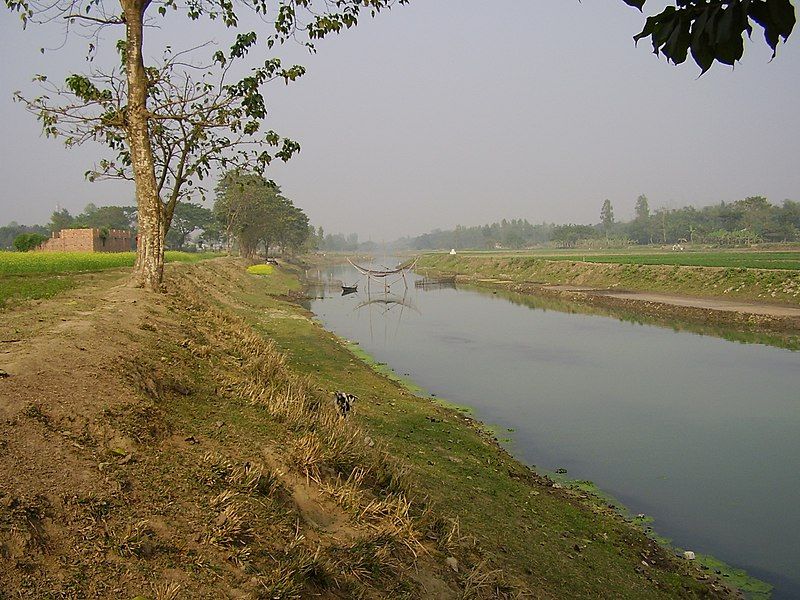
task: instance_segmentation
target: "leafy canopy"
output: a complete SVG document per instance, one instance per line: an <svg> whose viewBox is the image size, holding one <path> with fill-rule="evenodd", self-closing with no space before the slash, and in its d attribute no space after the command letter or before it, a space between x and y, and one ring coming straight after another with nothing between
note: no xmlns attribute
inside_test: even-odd
<svg viewBox="0 0 800 600"><path fill-rule="evenodd" d="M215 216L224 229L226 235L231 241L235 239L243 256L252 257L261 246L268 255L270 247L280 246L284 251L296 251L302 248L309 238L310 232L308 218L302 210L281 194L280 188L273 182L268 181L258 174L239 171L229 171L221 179L216 189L217 195L213 210Z"/></svg>
<svg viewBox="0 0 800 600"><path fill-rule="evenodd" d="M675 6L669 5L659 14L648 17L642 31L634 37L635 42L647 38L651 39L655 54L662 54L670 61L676 64L684 63L689 53L704 74L717 61L731 66L742 57L744 50L743 33L751 36L754 24L762 28L767 45L772 49L774 58L779 40L786 41L792 32L796 20L794 7L790 0L676 0ZM622 0L627 4L642 10L647 0Z"/></svg>
<svg viewBox="0 0 800 600"><path fill-rule="evenodd" d="M47 240L47 237L39 233L23 233L14 238L13 245L16 250L20 252L27 252L35 249Z"/></svg>

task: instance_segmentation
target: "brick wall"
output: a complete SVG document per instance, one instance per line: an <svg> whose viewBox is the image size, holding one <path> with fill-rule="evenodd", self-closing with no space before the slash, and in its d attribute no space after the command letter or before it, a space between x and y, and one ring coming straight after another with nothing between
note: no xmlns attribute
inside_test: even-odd
<svg viewBox="0 0 800 600"><path fill-rule="evenodd" d="M53 233L51 238L39 247L39 251L62 252L122 252L131 250L131 233L127 230L110 229L104 238L100 229L66 229Z"/></svg>

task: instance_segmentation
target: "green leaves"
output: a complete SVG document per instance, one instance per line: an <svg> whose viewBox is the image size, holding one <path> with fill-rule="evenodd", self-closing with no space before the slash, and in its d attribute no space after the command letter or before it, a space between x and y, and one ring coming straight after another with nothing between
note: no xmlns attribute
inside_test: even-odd
<svg viewBox="0 0 800 600"><path fill-rule="evenodd" d="M266 250L275 245L281 245L284 249L297 248L303 244L309 235L307 216L287 198L282 195L279 187L259 174L247 170L235 169L225 173L216 188L216 199L213 210L216 218L223 227L227 236L236 238L241 253L246 256L252 255L260 245Z"/></svg>
<svg viewBox="0 0 800 600"><path fill-rule="evenodd" d="M257 34L253 31L246 33L238 34L235 43L231 46L230 55L231 58L240 58L246 55L249 50L257 41Z"/></svg>
<svg viewBox="0 0 800 600"><path fill-rule="evenodd" d="M641 32L634 37L635 42L650 37L656 55L662 54L674 64L684 63L690 51L694 60L704 74L716 61L731 66L742 57L744 50L744 32L750 37L753 22L763 27L765 40L775 55L777 45L781 39L785 42L793 30L796 20L794 7L790 0L676 0L676 6L668 6L660 13L647 19ZM623 0L626 4L641 9L646 0Z"/></svg>
<svg viewBox="0 0 800 600"><path fill-rule="evenodd" d="M29 19L33 17L34 13L28 2L25 0L4 0L6 6L10 11L19 13L24 28L25 28Z"/></svg>
<svg viewBox="0 0 800 600"><path fill-rule="evenodd" d="M66 86L73 94L85 102L107 102L112 100L112 92L109 90L101 90L95 86L89 78L83 75L73 74L66 78Z"/></svg>

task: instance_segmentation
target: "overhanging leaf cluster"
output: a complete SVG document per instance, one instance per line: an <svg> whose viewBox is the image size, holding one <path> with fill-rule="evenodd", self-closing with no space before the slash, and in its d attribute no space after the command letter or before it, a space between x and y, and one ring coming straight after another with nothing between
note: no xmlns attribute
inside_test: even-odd
<svg viewBox="0 0 800 600"><path fill-rule="evenodd" d="M650 37L655 54L662 54L670 61L676 64L684 63L689 53L704 74L716 61L731 66L742 57L744 50L744 34L751 35L755 24L763 29L765 41L772 50L774 58L779 40L786 41L792 32L796 21L794 5L788 0L676 0L676 5L667 7L659 14L648 17L642 31L634 37L635 42ZM627 4L642 10L646 0L622 0Z"/></svg>

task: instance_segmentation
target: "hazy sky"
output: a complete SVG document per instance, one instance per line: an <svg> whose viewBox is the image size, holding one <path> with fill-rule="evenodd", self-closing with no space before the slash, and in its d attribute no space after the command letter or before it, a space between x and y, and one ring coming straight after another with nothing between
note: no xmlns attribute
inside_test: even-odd
<svg viewBox="0 0 800 600"><path fill-rule="evenodd" d="M647 193L652 207L708 204L761 194L778 203L786 198L800 200L800 103L800 30L773 60L758 31L735 70L718 64L702 78L693 62L675 67L654 56L648 42L635 47L631 38L641 27L645 17L619 0L439 1L414 0L374 20L365 19L357 28L320 44L315 57L291 50L308 69L307 75L288 87L280 83L269 88L269 127L302 143L302 152L287 165L277 165L270 174L290 198L329 232L357 232L361 239L386 240L439 228L486 223L504 218L526 218L533 222L597 222L603 198L611 199L618 217L628 218L638 194ZM99 146L67 151L57 142L41 138L37 121L9 98L15 89L32 90L30 76L41 71L56 79L85 66L77 41L60 51L41 54L38 48L60 44L52 29L21 31L16 18L4 11L0 15L0 119L3 142L0 157L0 222L46 222L57 203L76 214L87 204L133 204L133 188L122 184L84 182L83 174L103 152ZM180 21L180 32L159 31L178 49L215 35L200 24ZM153 44L147 55L160 54Z"/></svg>

